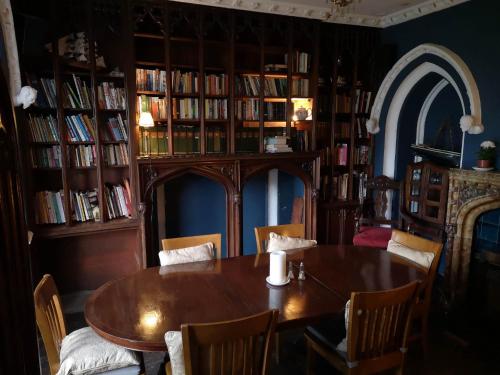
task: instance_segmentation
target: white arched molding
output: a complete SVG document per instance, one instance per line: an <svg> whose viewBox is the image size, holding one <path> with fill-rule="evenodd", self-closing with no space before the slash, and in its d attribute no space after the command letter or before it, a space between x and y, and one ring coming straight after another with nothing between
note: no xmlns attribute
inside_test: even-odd
<svg viewBox="0 0 500 375"><path fill-rule="evenodd" d="M468 67L460 57L452 51L445 47L439 45L427 43L419 45L400 58L389 72L384 79L378 92L375 98L371 113L371 119L377 123L379 122L383 106L389 91L394 82L402 71L412 62L421 56L427 54L435 55L450 64L460 77L466 89L470 105L469 110L467 114L473 116L475 125L482 124L479 92L474 78Z"/></svg>
<svg viewBox="0 0 500 375"><path fill-rule="evenodd" d="M429 93L424 101L420 110L417 122L416 137L416 144L423 144L424 140L425 133L425 129L428 113L432 105L436 98L443 89L449 84L448 80L444 78L438 82ZM463 106L463 100L462 103Z"/></svg>
<svg viewBox="0 0 500 375"><path fill-rule="evenodd" d="M465 106L463 98L458 85L448 72L441 67L433 63L428 62L424 62L416 68L402 81L392 99L389 108L385 124L384 152L383 169L383 174L391 178L395 178L395 168L397 145L397 137L399 118L402 108L407 97L416 84L427 75L431 73L435 73L441 76L453 86L459 97L461 102L462 108L465 114Z"/></svg>

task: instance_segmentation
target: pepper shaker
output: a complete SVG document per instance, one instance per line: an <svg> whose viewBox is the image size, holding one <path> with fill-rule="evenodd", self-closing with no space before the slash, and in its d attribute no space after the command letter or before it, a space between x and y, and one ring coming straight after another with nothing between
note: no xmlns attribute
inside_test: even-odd
<svg viewBox="0 0 500 375"><path fill-rule="evenodd" d="M305 275L304 266L303 262L300 263L299 271L298 280L304 280L306 279Z"/></svg>
<svg viewBox="0 0 500 375"><path fill-rule="evenodd" d="M290 280L295 279L295 277L293 273L293 266L292 261L289 261L289 268L288 277Z"/></svg>

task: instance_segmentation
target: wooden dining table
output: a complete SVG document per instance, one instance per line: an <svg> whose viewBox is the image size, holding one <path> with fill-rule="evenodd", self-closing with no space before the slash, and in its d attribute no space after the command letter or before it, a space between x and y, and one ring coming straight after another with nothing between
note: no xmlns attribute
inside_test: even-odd
<svg viewBox="0 0 500 375"><path fill-rule="evenodd" d="M278 287L267 284L265 280L269 273L269 254L260 254L169 266L148 268L131 275L106 283L92 293L85 306L85 320L102 337L121 346L140 351L167 351L163 335L169 330L179 330L182 323L205 323L235 319L254 314L270 309L279 309L280 313L277 329L282 330L309 324L342 312L351 292L385 290L401 286L415 280L423 280L425 276L423 271L387 251L349 246L330 246L326 245L287 251L287 262L292 260L295 277L289 284ZM297 280L299 262L304 262L306 280Z"/></svg>

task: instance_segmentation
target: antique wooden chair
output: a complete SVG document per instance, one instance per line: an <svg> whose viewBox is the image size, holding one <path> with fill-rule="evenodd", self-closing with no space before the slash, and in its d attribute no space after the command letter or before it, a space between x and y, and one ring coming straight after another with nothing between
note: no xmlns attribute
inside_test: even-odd
<svg viewBox="0 0 500 375"><path fill-rule="evenodd" d="M305 335L308 349L308 373L312 373L315 354L319 354L340 371L347 374L369 374L395 368L402 369L407 349L407 339L410 327L412 313L415 303L418 282L415 281L405 286L390 290L378 292L351 292L350 306L346 315L346 335L347 341L346 352L337 351L337 342L332 342L329 330L323 325L307 327Z"/></svg>
<svg viewBox="0 0 500 375"><path fill-rule="evenodd" d="M201 374L213 375L218 374L268 374L269 356L279 311L274 309L265 312L237 320L205 324L183 324L181 328L184 366L186 375ZM176 375L171 366L167 364L167 374Z"/></svg>
<svg viewBox="0 0 500 375"><path fill-rule="evenodd" d="M392 228L400 228L401 224L398 213L401 202L402 183L391 179L382 175L366 181L366 196L356 216L356 232L353 238L353 245L360 246L382 248L386 248L387 244L391 237ZM398 202L398 207L393 207L394 201ZM393 215L397 215L396 219Z"/></svg>
<svg viewBox="0 0 500 375"><path fill-rule="evenodd" d="M62 309L61 300L55 282L51 275L45 274L35 289L34 294L34 298L36 321L46 350L49 367L51 375L55 375L61 366L60 357L63 340L67 335L66 324ZM139 374L141 370L140 366L136 365L120 369L123 375L134 374ZM104 374L113 372L112 370L100 373ZM83 345L92 345L87 342ZM90 330L92 328L86 327Z"/></svg>
<svg viewBox="0 0 500 375"><path fill-rule="evenodd" d="M211 243L214 245L216 258L219 259L221 258L221 252L222 238L220 232L215 234L211 234L194 236L184 237L170 238L162 239L162 250L167 251L174 250L184 248L198 246L207 243Z"/></svg>
<svg viewBox="0 0 500 375"><path fill-rule="evenodd" d="M416 334L412 334L409 339L412 341L420 339L423 347L424 353L428 353L428 322L431 303L433 285L437 271L438 266L443 244L425 239L408 233L397 230L393 230L391 240L396 242L418 253L433 253L432 261L429 266L417 263L418 266L427 273L427 278L423 284L422 282L413 315L414 320L420 322L420 329ZM413 265L417 264L411 258L411 254L406 256L399 254L407 259ZM388 248L389 252L392 249Z"/></svg>
<svg viewBox="0 0 500 375"><path fill-rule="evenodd" d="M273 232L278 234L284 236L299 238L304 239L305 235L305 228L304 224L286 224L284 225L257 227L254 228L257 246L257 253L265 253L266 251L267 242L269 239L269 233Z"/></svg>

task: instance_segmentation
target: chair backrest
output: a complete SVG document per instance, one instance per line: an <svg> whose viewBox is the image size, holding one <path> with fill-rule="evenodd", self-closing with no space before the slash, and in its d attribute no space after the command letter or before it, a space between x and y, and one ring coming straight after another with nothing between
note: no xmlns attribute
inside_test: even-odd
<svg viewBox="0 0 500 375"><path fill-rule="evenodd" d="M269 311L241 319L223 322L206 324L185 324L181 326L183 346L186 375L201 374L258 374L262 375L267 374L269 365L269 356L279 311L274 309Z"/></svg>
<svg viewBox="0 0 500 375"><path fill-rule="evenodd" d="M220 232L215 234L211 234L194 236L184 237L170 238L162 239L162 249L167 251L172 250L183 248L196 246L204 244L210 242L214 244L217 259L221 259L221 246L222 242Z"/></svg>
<svg viewBox="0 0 500 375"><path fill-rule="evenodd" d="M256 239L257 249L257 253L266 253L266 244L269 239L269 234L272 232L276 233L280 235L285 236L305 239L305 228L304 224L287 224L285 225L272 226L260 227L255 227L254 230Z"/></svg>
<svg viewBox="0 0 500 375"><path fill-rule="evenodd" d="M410 327L412 311L414 307L417 290L419 282L415 281L400 288L378 292L355 292L351 294L347 333L347 367L355 367L359 372L364 374L380 372L395 367L402 366L407 346L407 340Z"/></svg>
<svg viewBox="0 0 500 375"><path fill-rule="evenodd" d="M427 277L425 281L422 285L424 292L423 299L418 302L423 304L426 311L430 308L433 284L436 274L443 245L442 243L436 242L423 238L414 235L409 233L393 229L391 239L399 243L416 251L426 252L430 252L434 254L434 257L430 266L427 272Z"/></svg>
<svg viewBox="0 0 500 375"><path fill-rule="evenodd" d="M63 338L66 336L66 326L61 304L60 297L55 282L51 275L45 274L35 289L34 294L34 300L37 325L41 334L44 344L48 359L50 371L51 375L56 374L59 369L60 363L60 350Z"/></svg>
<svg viewBox="0 0 500 375"><path fill-rule="evenodd" d="M401 224L399 216L399 211L402 201L402 182L394 180L386 176L382 175L366 180L366 194L361 208L362 210L359 220L359 225L367 225L372 226L389 225L394 228L399 228ZM397 202L398 207L393 207L395 202ZM398 215L394 218L394 214Z"/></svg>

